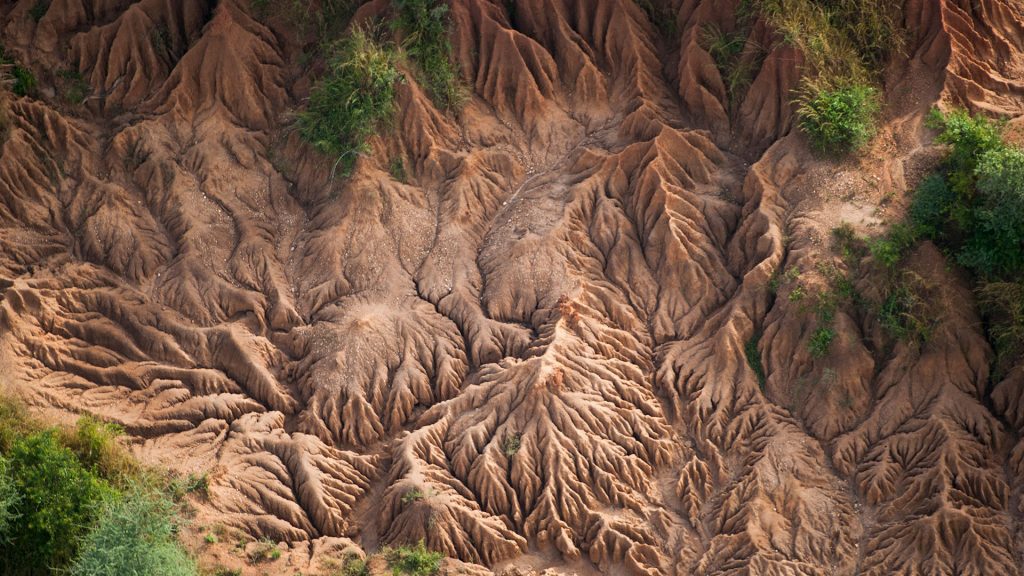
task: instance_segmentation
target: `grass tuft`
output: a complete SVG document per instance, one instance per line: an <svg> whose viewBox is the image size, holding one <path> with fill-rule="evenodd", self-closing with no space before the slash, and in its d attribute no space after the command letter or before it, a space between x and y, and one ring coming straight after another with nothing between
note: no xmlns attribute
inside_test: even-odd
<svg viewBox="0 0 1024 576"><path fill-rule="evenodd" d="M314 88L310 96L308 106L298 117L298 127L301 135L319 151L336 159L335 169L343 175L349 174L357 156L367 151L367 139L391 118L394 110L395 84L400 81L401 75L397 67L397 54L393 45L375 38L366 30L355 28L349 36L332 46L326 74Z"/></svg>
<svg viewBox="0 0 1024 576"><path fill-rule="evenodd" d="M461 82L457 68L452 60L452 49L449 37L450 18L448 5L440 0L393 0L396 16L393 26L403 34L402 46L411 60L417 65L422 79L431 97L440 108L452 110L459 109L466 98L466 91Z"/></svg>

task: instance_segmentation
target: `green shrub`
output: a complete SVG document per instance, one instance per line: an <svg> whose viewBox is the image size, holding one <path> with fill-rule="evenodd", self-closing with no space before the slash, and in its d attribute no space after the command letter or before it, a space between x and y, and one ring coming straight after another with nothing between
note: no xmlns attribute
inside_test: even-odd
<svg viewBox="0 0 1024 576"><path fill-rule="evenodd" d="M868 142L875 132L874 126L879 107L879 97L874 86L888 57L903 47L904 35L901 29L902 15L901 4L890 0L758 0L756 5L770 26L787 42L800 50L808 67L802 76L797 98L799 127L809 135L812 145L819 151L831 154L843 154L856 150Z"/></svg>
<svg viewBox="0 0 1024 576"><path fill-rule="evenodd" d="M122 497L108 500L101 509L96 527L83 539L80 555L70 570L71 576L121 576L130 574L160 576L195 576L197 569L194 561L176 541L177 515L174 503L163 494L151 488L137 484L130 487Z"/></svg>
<svg viewBox="0 0 1024 576"><path fill-rule="evenodd" d="M20 496L9 469L9 465L6 458L0 455L0 544L5 543L8 539L8 531L13 523L18 517L18 509L20 501Z"/></svg>
<svg viewBox="0 0 1024 576"><path fill-rule="evenodd" d="M386 548L382 550L382 554L387 561L395 576L432 576L438 573L443 554L431 551L426 548L422 540L415 546L410 547L406 546L394 548Z"/></svg>
<svg viewBox="0 0 1024 576"><path fill-rule="evenodd" d="M60 443L59 436L54 430L43 430L15 440L9 455L11 475L21 499L20 516L11 526L9 540L0 551L0 566L4 574L31 574L42 573L42 567L59 568L68 564L74 558L80 540L87 532L101 503L116 493L104 480L91 472L79 462L72 451Z"/></svg>
<svg viewBox="0 0 1024 576"><path fill-rule="evenodd" d="M521 447L521 441L522 437L520 433L513 433L505 436L503 443L503 451L507 457L512 457L518 452Z"/></svg>
<svg viewBox="0 0 1024 576"><path fill-rule="evenodd" d="M814 358L821 358L827 354L836 335L834 328L830 325L828 326L821 326L815 330L808 342L808 347L811 353Z"/></svg>
<svg viewBox="0 0 1024 576"><path fill-rule="evenodd" d="M891 226L886 234L869 242L868 247L874 260L886 268L893 269L905 258L907 251L917 243L918 236L913 226L900 222Z"/></svg>
<svg viewBox="0 0 1024 576"><path fill-rule="evenodd" d="M275 543L266 539L262 539L255 544L249 551L247 555L248 559L251 563L257 563L273 561L281 558L281 551Z"/></svg>
<svg viewBox="0 0 1024 576"><path fill-rule="evenodd" d="M929 121L931 126L940 130L937 140L950 145L950 153L940 176L931 177L920 186L911 206L911 217L921 231L954 251L958 262L980 277L989 281L1015 279L1024 274L1024 150L1003 144L1001 123L957 111L946 115L935 111Z"/></svg>
<svg viewBox="0 0 1024 576"><path fill-rule="evenodd" d="M1024 150L1003 146L986 152L979 158L975 173L977 178L976 188L977 196L974 200L967 239L957 259L960 263L985 278L1006 278L1024 272Z"/></svg>
<svg viewBox="0 0 1024 576"><path fill-rule="evenodd" d="M8 454L18 440L41 429L41 425L32 418L24 404L15 398L0 396L0 454Z"/></svg>
<svg viewBox="0 0 1024 576"><path fill-rule="evenodd" d="M421 490L417 489L411 489L401 496L401 500L403 504L409 504L413 502L421 500L424 498L424 494Z"/></svg>
<svg viewBox="0 0 1024 576"><path fill-rule="evenodd" d="M401 77L397 67L397 56L393 46L377 40L364 30L356 28L347 38L332 46L326 74L313 89L306 110L298 114L299 133L319 151L336 158L336 166L344 176L349 173L357 155L366 151L366 140L377 131L378 127L390 119L394 109L395 85Z"/></svg>
<svg viewBox="0 0 1024 576"><path fill-rule="evenodd" d="M48 11L51 3L50 0L37 0L30 9L29 12L30 17L36 22L39 22L45 15Z"/></svg>
<svg viewBox="0 0 1024 576"><path fill-rule="evenodd" d="M997 372L1001 374L1003 368L1024 353L1024 280L1013 282L993 282L982 285L977 291L980 305L988 320L990 337L997 351Z"/></svg>
<svg viewBox="0 0 1024 576"><path fill-rule="evenodd" d="M393 0L393 5L396 11L395 27L403 34L403 47L411 60L417 64L427 89L435 103L445 109L457 109L465 98L465 91L461 83L458 71L452 60L452 49L448 31L450 23L449 9L446 3L441 0Z"/></svg>
<svg viewBox="0 0 1024 576"><path fill-rule="evenodd" d="M365 560L355 556L353 556L346 559L338 576L369 576L369 569Z"/></svg>
<svg viewBox="0 0 1024 576"><path fill-rule="evenodd" d="M766 377L764 368L759 349L759 344L761 336L761 332L755 332L752 336L746 343L744 349L745 356L748 364L755 374L757 378L760 387L763 392L766 382Z"/></svg>
<svg viewBox="0 0 1024 576"><path fill-rule="evenodd" d="M879 110L877 89L866 85L853 85L835 89L826 89L815 91L800 100L797 112L799 125L809 137L812 147L821 152L829 154L843 154L857 150L869 142L875 131L875 119Z"/></svg>
<svg viewBox="0 0 1024 576"><path fill-rule="evenodd" d="M909 219L919 235L936 239L944 239L947 233L946 222L951 216L950 212L956 202L956 195L947 183L946 178L941 174L932 174L927 177L918 185L911 202L908 213Z"/></svg>
<svg viewBox="0 0 1024 576"><path fill-rule="evenodd" d="M394 157L389 163L389 175L397 181L403 183L407 183L407 178L404 161L399 157Z"/></svg>
<svg viewBox="0 0 1024 576"><path fill-rule="evenodd" d="M18 96L30 96L35 94L37 85L36 78L30 69L19 65L14 65L11 72L14 80L11 90Z"/></svg>
<svg viewBox="0 0 1024 576"><path fill-rule="evenodd" d="M911 272L904 272L886 289L883 300L878 307L878 319L884 330L891 336L903 341L922 342L926 341L930 335L932 327L932 321L928 306L923 296L926 292L923 279Z"/></svg>
<svg viewBox="0 0 1024 576"><path fill-rule="evenodd" d="M78 419L74 428L61 430L61 442L70 449L84 466L107 481L120 483L138 474L140 470L138 464L128 451L119 444L116 439L124 433L120 426L101 421L89 415L84 415Z"/></svg>

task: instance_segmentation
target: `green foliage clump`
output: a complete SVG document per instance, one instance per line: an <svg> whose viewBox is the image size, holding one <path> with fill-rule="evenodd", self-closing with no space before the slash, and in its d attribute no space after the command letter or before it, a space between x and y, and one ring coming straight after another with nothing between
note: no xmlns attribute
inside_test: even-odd
<svg viewBox="0 0 1024 576"><path fill-rule="evenodd" d="M911 209L911 215L917 227L924 233L954 249L958 262L982 278L992 280L1012 278L1024 272L1024 151L1007 145L1002 140L1002 124L980 117L972 117L963 110L944 115L936 111L930 119L930 126L940 130L937 140L950 145L950 153L940 175L925 180L915 196Z"/></svg>
<svg viewBox="0 0 1024 576"><path fill-rule="evenodd" d="M263 539L256 543L249 551L247 555L248 559L251 563L258 563L278 560L281 556L281 551L275 543L269 540Z"/></svg>
<svg viewBox="0 0 1024 576"><path fill-rule="evenodd" d="M879 111L877 89L860 83L839 88L815 90L800 100L797 112L801 129L808 135L813 148L823 153L837 155L857 150L869 142L875 132L875 119Z"/></svg>
<svg viewBox="0 0 1024 576"><path fill-rule="evenodd" d="M425 544L421 539L416 546L403 546L395 548L385 548L381 552L395 576L433 576L438 573L443 554L431 551L426 548Z"/></svg>
<svg viewBox="0 0 1024 576"><path fill-rule="evenodd" d="M18 519L18 509L20 502L20 495L9 470L9 465L7 459L0 455L0 545L5 542L8 531L14 520Z"/></svg>
<svg viewBox="0 0 1024 576"><path fill-rule="evenodd" d="M977 291L980 305L990 322L989 332L998 354L997 369L1003 364L1007 364L1024 353L1024 280L1009 282L992 282L981 285Z"/></svg>
<svg viewBox="0 0 1024 576"><path fill-rule="evenodd" d="M39 22L45 15L48 11L51 3L50 0L37 0L30 9L29 12L30 17L36 22Z"/></svg>
<svg viewBox="0 0 1024 576"><path fill-rule="evenodd" d="M950 151L939 173L928 178L918 187L910 209L910 219L916 230L940 244L978 279L978 296L987 322L989 334L997 350L999 364L1005 364L1024 353L1024 319L1020 306L1014 299L1024 292L1019 286L1024 285L1024 150L1004 143L1002 136L1004 123L958 111L944 114L935 110L929 120L929 125L939 131L938 141L949 145Z"/></svg>
<svg viewBox="0 0 1024 576"><path fill-rule="evenodd" d="M77 105L83 103L88 96L91 88L79 71L66 69L61 70L56 74L61 96L66 103L73 105Z"/></svg>
<svg viewBox="0 0 1024 576"><path fill-rule="evenodd" d="M703 28L700 38L702 46L712 58L724 83L726 92L731 106L736 106L750 85L763 57L763 51L761 47L749 41L751 19L740 17L737 23L737 28L729 33L712 23Z"/></svg>
<svg viewBox="0 0 1024 576"><path fill-rule="evenodd" d="M890 0L758 0L758 7L768 22L786 42L800 49L807 65L798 90L798 125L810 136L812 145L818 150L830 154L843 154L854 151L867 143L874 134L879 105L877 90L873 86L886 60L903 46L904 36L901 29L902 15L901 4Z"/></svg>
<svg viewBox="0 0 1024 576"><path fill-rule="evenodd" d="M327 63L328 71L311 92L307 109L299 114L298 127L302 136L321 152L337 158L335 167L340 169L342 174L349 174L357 155L366 151L366 141L380 126L391 118L394 108L395 84L402 78L397 67L397 53L392 45L376 39L368 32L357 28L350 35L333 46Z"/></svg>
<svg viewBox="0 0 1024 576"><path fill-rule="evenodd" d="M507 457L512 457L518 452L521 447L522 434L518 433L512 433L505 437L503 444L503 451Z"/></svg>
<svg viewBox="0 0 1024 576"><path fill-rule="evenodd" d="M424 494L421 490L417 489L411 489L402 495L401 500L403 504L409 504L413 502L421 500L424 498Z"/></svg>
<svg viewBox="0 0 1024 576"><path fill-rule="evenodd" d="M808 343L809 349L813 357L820 358L827 354L836 335L834 328L831 325L827 326L819 326L812 335Z"/></svg>
<svg viewBox="0 0 1024 576"><path fill-rule="evenodd" d="M676 20L676 15L669 4L650 0L637 0L637 4L646 14L648 18L661 34L667 39L673 39L677 37L678 27ZM510 0L506 0L506 4L510 7L510 14L514 14L514 1Z"/></svg>
<svg viewBox="0 0 1024 576"><path fill-rule="evenodd" d="M914 246L918 239L918 235L914 227L906 223L900 222L892 225L886 234L878 238L871 240L868 244L869 250L875 261L891 271L903 260L910 248Z"/></svg>
<svg viewBox="0 0 1024 576"><path fill-rule="evenodd" d="M13 93L19 96L30 96L35 94L37 86L37 82L35 76L29 68L19 65L13 65L12 71L13 83L11 88Z"/></svg>
<svg viewBox="0 0 1024 576"><path fill-rule="evenodd" d="M458 109L465 98L465 91L461 83L458 71L452 60L452 49L448 31L450 23L449 9L446 3L440 0L393 0L396 16L394 24L404 37L402 45L411 60L417 64L429 93L436 104L445 109Z"/></svg>
<svg viewBox="0 0 1024 576"><path fill-rule="evenodd" d="M100 509L96 526L82 541L80 554L70 570L70 576L120 576L131 574L161 576L194 576L197 569L195 563L176 540L177 525L175 503L158 491L140 484L132 485L120 498L108 499Z"/></svg>
<svg viewBox="0 0 1024 576"><path fill-rule="evenodd" d="M89 416L82 416L73 428L46 427L31 417L20 401L0 396L0 573L14 576L63 573L80 574L132 574L162 576L195 575L195 566L174 540L177 512L163 492L165 486L141 467L117 441L121 428Z"/></svg>
<svg viewBox="0 0 1024 576"><path fill-rule="evenodd" d="M62 445L56 431L51 429L36 432L15 440L8 456L12 479L21 499L20 516L10 527L7 541L0 550L0 565L7 574L30 574L41 573L41 567L59 567L68 565L75 556L80 541L87 533L101 504L115 495L115 490L105 481L82 464L68 447Z"/></svg>
<svg viewBox="0 0 1024 576"><path fill-rule="evenodd" d="M88 415L79 418L74 428L60 430L61 442L71 450L85 467L105 480L115 483L122 483L140 472L138 464L131 455L117 443L117 438L123 434L123 430L117 425L101 421Z"/></svg>
<svg viewBox="0 0 1024 576"><path fill-rule="evenodd" d="M759 386L763 392L766 382L766 376L759 348L759 344L762 334L756 331L753 336L746 342L744 349L746 359L749 365L754 372L758 380Z"/></svg>

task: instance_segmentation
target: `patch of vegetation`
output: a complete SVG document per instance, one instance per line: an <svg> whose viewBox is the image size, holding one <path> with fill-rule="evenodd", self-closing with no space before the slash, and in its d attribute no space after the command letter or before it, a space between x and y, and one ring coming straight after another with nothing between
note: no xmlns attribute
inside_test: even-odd
<svg viewBox="0 0 1024 576"><path fill-rule="evenodd" d="M417 487L408 491L402 495L401 500L403 504L407 505L413 502L421 500L424 498L424 493L420 490Z"/></svg>
<svg viewBox="0 0 1024 576"><path fill-rule="evenodd" d="M399 157L395 157L389 162L388 171L392 178L399 182L406 183L407 176L406 173L404 161Z"/></svg>
<svg viewBox="0 0 1024 576"><path fill-rule="evenodd" d="M466 98L466 92L461 83L458 70L452 59L452 49L449 37L450 18L448 5L443 0L393 0L392 4L396 12L394 26L403 36L402 46L409 57L417 65L423 81L434 102L443 109L458 109Z"/></svg>
<svg viewBox="0 0 1024 576"><path fill-rule="evenodd" d="M73 428L59 430L61 442L71 450L82 464L95 474L112 483L119 484L139 474L141 470L134 458L115 441L124 432L119 426L101 421L89 415L81 416Z"/></svg>
<svg viewBox="0 0 1024 576"><path fill-rule="evenodd" d="M869 251L875 261L891 271L902 261L908 252L917 242L919 238L913 226L903 222L899 222L891 226L886 234L872 240L867 243Z"/></svg>
<svg viewBox="0 0 1024 576"><path fill-rule="evenodd" d="M746 343L744 349L747 362L750 367L754 372L758 380L760 389L764 392L766 381L766 377L764 368L759 349L759 343L762 335L760 331L756 331Z"/></svg>
<svg viewBox="0 0 1024 576"><path fill-rule="evenodd" d="M11 476L20 498L19 517L10 525L4 545L0 552L0 563L5 574L36 574L41 567L65 567L75 558L79 543L86 535L103 501L116 495L114 489L105 481L82 464L68 447L62 445L57 430L50 429L35 432L15 440L8 456Z"/></svg>
<svg viewBox="0 0 1024 576"><path fill-rule="evenodd" d="M808 347L813 357L820 358L827 354L836 335L834 328L831 326L819 326L812 335L808 343Z"/></svg>
<svg viewBox="0 0 1024 576"><path fill-rule="evenodd" d="M62 99L69 104L74 105L82 104L89 95L91 88L79 71L66 69L58 71L57 75L60 92Z"/></svg>
<svg viewBox="0 0 1024 576"><path fill-rule="evenodd" d="M99 574L195 575L195 567L175 539L178 510L172 506L158 475L143 470L117 442L120 428L85 415L71 428L46 427L31 417L20 402L0 397L0 573L16 576L69 573L73 576ZM15 502L13 507L4 508L3 502Z"/></svg>
<svg viewBox="0 0 1024 576"><path fill-rule="evenodd" d="M750 40L750 34L754 23L753 12L749 0L743 0L737 11L735 28L728 32L714 23L703 26L699 38L700 44L711 56L724 83L730 106L736 107L749 87L766 54L763 48Z"/></svg>
<svg viewBox="0 0 1024 576"><path fill-rule="evenodd" d="M648 18L662 36L667 39L673 39L677 37L678 27L676 19L676 15L671 6L666 3L649 0L637 0L637 4L646 14Z"/></svg>
<svg viewBox="0 0 1024 576"><path fill-rule="evenodd" d="M30 17L36 22L39 22L45 15L48 11L51 3L50 0L37 0L30 9L29 12Z"/></svg>
<svg viewBox="0 0 1024 576"><path fill-rule="evenodd" d="M875 119L879 111L877 89L860 83L833 89L813 89L800 99L797 111L799 126L808 136L813 148L822 153L832 155L839 155L859 149L869 142L875 133Z"/></svg>
<svg viewBox="0 0 1024 576"><path fill-rule="evenodd" d="M70 576L121 576L129 574L150 574L162 576L194 576L197 569L195 563L176 540L177 529L175 504L163 493L141 484L133 484L118 498L108 499L99 512L96 526L81 543L81 552L70 571Z"/></svg>
<svg viewBox="0 0 1024 576"><path fill-rule="evenodd" d="M923 342L929 338L933 327L928 306L922 295L928 292L921 277L911 271L905 271L894 281L889 283L882 301L878 307L878 318L881 325L886 332L899 340Z"/></svg>
<svg viewBox="0 0 1024 576"><path fill-rule="evenodd" d="M307 108L297 116L300 134L319 151L336 158L335 169L346 175L350 172L357 156L367 150L366 140L391 118L394 108L395 85L402 78L397 67L397 52L392 44L375 39L367 31L356 28L349 36L333 46L327 64L327 72L312 90Z"/></svg>
<svg viewBox="0 0 1024 576"><path fill-rule="evenodd" d="M1004 365L1010 365L1013 360L1024 355L1024 280L1010 282L994 282L982 283L977 290L980 305L989 322L989 335L997 352L997 369Z"/></svg>
<svg viewBox="0 0 1024 576"><path fill-rule="evenodd" d="M331 38L337 38L351 19L356 10L366 0L250 0L251 12L259 19L264 20L273 17L281 17L285 19L303 35L315 34L318 42L322 43Z"/></svg>
<svg viewBox="0 0 1024 576"><path fill-rule="evenodd" d="M848 224L833 231L836 250L855 274L860 272L862 258L870 254L871 259L882 279L882 285L880 299L864 298L853 291L852 284L846 279L851 291L846 294L864 313L873 315L888 335L902 341L924 343L930 335L935 321L926 297L932 290L918 274L900 267L907 255L920 238L913 226L902 221L891 226L886 234L872 239L858 237Z"/></svg>
<svg viewBox="0 0 1024 576"><path fill-rule="evenodd" d="M504 452L507 457L511 457L517 453L521 446L521 439L522 437L520 433L512 433L504 438L502 447Z"/></svg>
<svg viewBox="0 0 1024 576"><path fill-rule="evenodd" d="M868 142L873 134L879 103L877 91L873 86L886 60L903 47L904 35L901 29L902 15L901 3L886 0L758 0L757 7L785 42L797 47L803 55L807 66L797 93L798 125L808 134L815 149L830 154L845 154L856 150Z"/></svg>
<svg viewBox="0 0 1024 576"><path fill-rule="evenodd" d="M437 574L440 568L440 563L444 556L440 553L431 551L426 548L425 544L422 540L415 546L405 546L393 548L389 547L382 549L381 553L396 576L433 576Z"/></svg>
<svg viewBox="0 0 1024 576"><path fill-rule="evenodd" d="M6 535L11 525L19 517L18 510L21 498L14 481L10 473L9 466L7 459L0 455L0 545L6 541Z"/></svg>
<svg viewBox="0 0 1024 576"><path fill-rule="evenodd" d="M925 180L916 191L910 210L911 223L918 234L932 239L954 256L956 260L977 278L977 291L990 338L997 349L997 374L1024 352L1024 320L1018 298L1024 281L1024 149L1004 143L1002 136L1004 124L981 116L973 117L963 110L945 114L934 110L928 124L939 132L937 140L950 146L949 155L937 174Z"/></svg>
<svg viewBox="0 0 1024 576"><path fill-rule="evenodd" d="M266 539L262 539L253 546L247 554L247 557L250 563L258 563L274 561L279 559L282 554L280 548L273 542Z"/></svg>
<svg viewBox="0 0 1024 576"><path fill-rule="evenodd" d="M369 576L369 569L365 560L353 555L346 558L337 576Z"/></svg>

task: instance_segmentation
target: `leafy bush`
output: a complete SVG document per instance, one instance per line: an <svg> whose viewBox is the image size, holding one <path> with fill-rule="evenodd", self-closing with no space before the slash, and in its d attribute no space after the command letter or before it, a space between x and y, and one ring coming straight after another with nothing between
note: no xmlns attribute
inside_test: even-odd
<svg viewBox="0 0 1024 576"><path fill-rule="evenodd" d="M39 22L45 15L48 11L51 3L50 0L37 0L30 9L29 14L35 22Z"/></svg>
<svg viewBox="0 0 1024 576"><path fill-rule="evenodd" d="M12 74L14 81L11 88L14 93L19 96L29 96L35 94L37 85L36 78L30 69L19 65L14 65L12 69Z"/></svg>
<svg viewBox="0 0 1024 576"><path fill-rule="evenodd" d="M919 189L911 208L911 216L919 228L934 239L944 242L955 251L958 262L982 278L990 281L1012 279L1024 274L1024 151L1002 143L1002 124L980 117L972 117L962 110L945 115L935 112L930 120L930 125L941 130L937 140L950 145L951 150L941 176L927 179Z"/></svg>
<svg viewBox="0 0 1024 576"><path fill-rule="evenodd" d="M1024 352L1024 280L1015 282L993 282L982 285L977 291L980 304L983 311L989 319L990 326L989 331L998 353L997 364L997 372L1002 373L1002 368Z"/></svg>
<svg viewBox="0 0 1024 576"><path fill-rule="evenodd" d="M749 365L756 375L760 388L764 390L766 382L766 377L764 368L759 349L759 343L761 336L761 332L756 332L746 343L744 349L746 359Z"/></svg>
<svg viewBox="0 0 1024 576"><path fill-rule="evenodd" d="M5 457L0 456L0 544L6 542L8 531L14 520L18 519L18 508L20 501L20 497L12 477L9 470L9 465Z"/></svg>
<svg viewBox="0 0 1024 576"><path fill-rule="evenodd" d="M443 554L431 551L426 548L422 540L415 546L410 547L406 546L395 548L386 548L382 550L382 554L386 560L396 576L432 576L438 573Z"/></svg>
<svg viewBox="0 0 1024 576"><path fill-rule="evenodd" d="M9 454L11 476L21 499L20 516L10 527L9 539L0 550L0 567L5 574L35 574L41 572L41 567L59 568L66 565L74 558L80 540L87 532L101 503L116 493L104 480L91 472L79 462L72 451L60 443L59 436L54 430L43 430L15 440Z"/></svg>
<svg viewBox="0 0 1024 576"><path fill-rule="evenodd" d="M130 574L160 576L194 576L197 572L196 564L176 540L176 511L174 503L160 492L140 484L135 484L121 497L108 500L100 511L97 525L82 542L80 555L70 570L71 576L121 576Z"/></svg>
<svg viewBox="0 0 1024 576"><path fill-rule="evenodd" d="M820 151L832 154L850 153L862 146L874 135L874 125L879 107L877 92L872 86L889 56L903 47L904 37L901 29L902 15L901 3L884 0L758 0L757 5L769 24L789 43L800 50L807 64L798 92L799 127L810 135L812 145Z"/></svg>
<svg viewBox="0 0 1024 576"><path fill-rule="evenodd" d="M922 278L913 272L905 271L890 283L878 308L878 320L889 335L903 341L922 342L927 341L932 329L932 316L924 296L928 291Z"/></svg>
<svg viewBox="0 0 1024 576"><path fill-rule="evenodd" d="M1002 146L986 152L979 158L975 173L977 178L976 189L978 197L974 198L967 237L958 259L961 264L986 278L1005 278L1017 275L1024 271L1024 150Z"/></svg>
<svg viewBox="0 0 1024 576"><path fill-rule="evenodd" d="M450 22L448 5L440 0L392 0L396 12L395 27L403 33L403 47L411 59L418 65L428 90L435 103L446 109L457 109L465 99L465 92L461 84L458 71L452 60L452 50L448 30Z"/></svg>
<svg viewBox="0 0 1024 576"><path fill-rule="evenodd" d="M808 343L809 350L814 358L821 358L827 354L836 335L834 328L830 326L821 326L815 330Z"/></svg>
<svg viewBox="0 0 1024 576"><path fill-rule="evenodd" d="M62 443L70 449L84 466L107 481L120 483L139 473L139 465L129 453L117 443L117 439L123 432L119 426L101 421L87 414L79 418L74 428L60 431Z"/></svg>
<svg viewBox="0 0 1024 576"><path fill-rule="evenodd" d="M857 150L869 142L875 131L875 118L879 111L877 90L867 85L857 84L840 88L815 90L800 99L797 114L800 128L809 136L812 147L821 152L829 154L843 154Z"/></svg>
<svg viewBox="0 0 1024 576"><path fill-rule="evenodd" d="M366 31L357 28L347 37L332 47L326 74L311 92L307 109L298 115L298 127L302 136L321 152L337 158L335 166L340 168L342 174L349 173L358 154L366 151L366 141L380 125L390 119L394 108L395 86L401 76L397 68L397 56L393 46L377 40Z"/></svg>
<svg viewBox="0 0 1024 576"><path fill-rule="evenodd" d="M247 554L248 560L252 563L257 563L273 561L281 558L281 551L275 543L269 540L263 539L254 544Z"/></svg>

